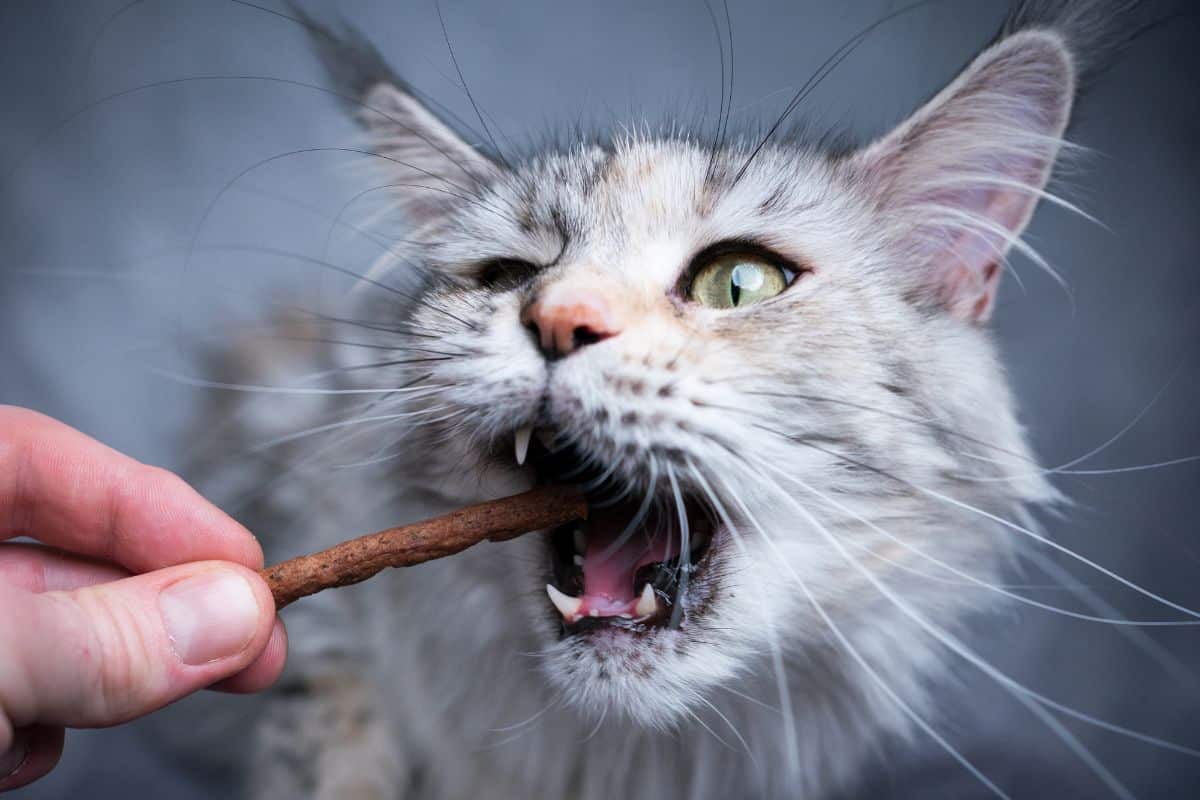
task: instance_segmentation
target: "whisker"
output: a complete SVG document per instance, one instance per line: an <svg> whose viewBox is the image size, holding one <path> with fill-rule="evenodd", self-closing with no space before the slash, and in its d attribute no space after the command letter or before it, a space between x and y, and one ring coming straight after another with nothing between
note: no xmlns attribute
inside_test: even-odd
<svg viewBox="0 0 1200 800"><path fill-rule="evenodd" d="M308 309L292 306L291 311L298 314L309 317L321 322L337 325L342 325L380 332L397 334L410 337L432 339L440 341L442 337L429 333L412 330L411 324L405 323L403 327L376 321L352 319L327 315Z"/></svg>
<svg viewBox="0 0 1200 800"><path fill-rule="evenodd" d="M752 151L735 176L731 185L735 185L739 182L760 152L775 135L783 124L807 97L813 91L872 33L878 28L896 18L931 3L936 0L921 0L896 10L861 30L835 50L817 69L795 94L780 115Z"/></svg>
<svg viewBox="0 0 1200 800"><path fill-rule="evenodd" d="M301 458L293 461L276 472L266 481L250 488L232 501L227 509L228 513L236 517L249 506L268 494L288 480L299 474L310 465L315 463L333 449L348 444L357 437L372 433L392 422L376 422L353 428L348 427ZM373 398L361 408L361 415L366 415L380 406L386 398Z"/></svg>
<svg viewBox="0 0 1200 800"><path fill-rule="evenodd" d="M919 486L907 480L891 474L879 468L837 452L811 441L786 434L756 423L756 427L827 454L832 457L900 483L914 490L966 511L979 515L1054 549L1144 596L1189 616L1200 619L1200 612L1171 601L1086 557L1044 536L1016 523L931 489Z"/></svg>
<svg viewBox="0 0 1200 800"><path fill-rule="evenodd" d="M686 596L691 571L690 564L690 534L686 510L680 489L670 462L666 466L667 477L670 484L678 519L681 540L679 564L675 573L678 579L679 585L677 596L681 598ZM678 602L673 606L669 624L671 628L678 628L682 615L682 602Z"/></svg>
<svg viewBox="0 0 1200 800"><path fill-rule="evenodd" d="M824 538L882 594L907 616L933 637L1018 696L1048 707L1086 723L1178 753L1200 758L1200 751L1110 723L1053 700L1029 688L989 664L959 640L915 611L847 552L837 537L833 536L806 508L771 481L770 486L822 534ZM1070 746L1072 741L1081 749L1076 752L1117 795L1124 797L1133 797L1070 733L1056 723L1055 728L1068 737L1063 741ZM792 481L814 493L820 493L764 461L760 461L760 466Z"/></svg>
<svg viewBox="0 0 1200 800"><path fill-rule="evenodd" d="M758 761L748 743L741 733L728 717L716 707L717 706L707 699L698 695L697 699L715 713L725 724L737 739L745 752L756 769L762 769Z"/></svg>
<svg viewBox="0 0 1200 800"><path fill-rule="evenodd" d="M246 454L255 454L286 443L328 431L340 429L349 426L373 422L406 419L417 417L442 410L448 406L436 406L429 409L422 409L418 411L390 414L325 424L273 438L257 445L248 450Z"/></svg>
<svg viewBox="0 0 1200 800"><path fill-rule="evenodd" d="M597 735L606 718L608 710L607 704L602 710L600 716L591 732L579 743L585 744Z"/></svg>
<svg viewBox="0 0 1200 800"><path fill-rule="evenodd" d="M686 708L682 709L684 714L698 724L707 732L719 743L732 752L736 752L736 749L720 736L694 712Z"/></svg>
<svg viewBox="0 0 1200 800"><path fill-rule="evenodd" d="M1155 638L1148 635L1147 631L1134 627L1116 627L1115 631L1133 643L1181 685L1200 693L1200 680L1190 666L1184 664ZM1112 617L1121 617L1120 613L1089 587L1076 581L1070 573L1054 561L1048 553L1032 550L1022 554L1027 559L1035 563L1040 570L1061 586L1068 588L1084 603L1097 613Z"/></svg>
<svg viewBox="0 0 1200 800"><path fill-rule="evenodd" d="M1200 460L1200 454L1171 459L1152 463L1105 469L1085 469L1055 470L1056 474L1080 476L1101 476L1151 470L1195 462Z"/></svg>
<svg viewBox="0 0 1200 800"><path fill-rule="evenodd" d="M726 94L726 74L725 43L720 26L710 0L702 0L709 16L718 47L718 54L720 65L720 101L716 128L705 174L707 183L713 177L716 160L724 141L726 127L728 122ZM726 0L724 8L729 36L729 90L728 106L730 110L732 105L733 65L733 43L728 4Z"/></svg>
<svg viewBox="0 0 1200 800"><path fill-rule="evenodd" d="M491 730L495 732L513 731L512 734L477 750L479 752L498 748L515 741L528 734L532 728L525 727L528 723L536 721L553 708L561 705L564 696L560 693L550 700L550 704L529 719L517 725Z"/></svg>
<svg viewBox="0 0 1200 800"><path fill-rule="evenodd" d="M771 712L780 713L780 709L773 706L747 693L726 685L721 685L719 688L732 694L741 699L751 703Z"/></svg>
<svg viewBox="0 0 1200 800"><path fill-rule="evenodd" d="M512 731L526 726L540 718L546 713L558 702L558 698L553 698L550 703L530 717L520 722L510 725L497 728L490 728L489 732L496 733L500 733Z"/></svg>
<svg viewBox="0 0 1200 800"><path fill-rule="evenodd" d="M765 610L767 606L765 593L760 586L756 585L760 601L760 607L764 609L763 619L776 680L776 687L781 703L780 709L773 709L781 712L784 732L784 750L789 775L800 774L798 736L795 716L788 685L781 647L775 621ZM696 465L689 460L688 465L690 473L712 505L714 512L718 514L738 549L745 556L749 553L726 508ZM739 694L729 687L724 687Z"/></svg>
<svg viewBox="0 0 1200 800"><path fill-rule="evenodd" d="M95 64L95 58L98 45L104 35L111 26L134 7L146 1L144 0L131 0L113 12L100 23L88 44L87 53L84 62L88 68L83 76L84 90L83 94L85 102L92 97L93 79L100 73Z"/></svg>
<svg viewBox="0 0 1200 800"><path fill-rule="evenodd" d="M985 787L995 795L1006 800L1012 799L935 729L890 686L858 651L829 615L806 584L776 546L765 530L721 475L717 474L713 477L722 484L733 502L737 504L746 518L759 533L762 540L772 547L820 618L844 649L898 708L936 743Z"/></svg>
<svg viewBox="0 0 1200 800"><path fill-rule="evenodd" d="M888 600L937 640L983 671L1007 689L1011 694L1054 732L1062 742L1078 755L1101 780L1116 794L1124 800L1133 800L1133 796L1094 756L1077 738L1028 696L1032 691L1001 673L961 645L951 636L925 620L921 615L913 611L846 552L836 537L832 536L808 510L771 481L770 485L786 500L852 565ZM757 477L763 477L760 473L754 472Z"/></svg>
<svg viewBox="0 0 1200 800"><path fill-rule="evenodd" d="M230 383L203 379L178 373L155 367L148 367L147 370L153 374L187 385L198 387L252 393L302 395L358 395L377 394L392 395L441 390L449 387L443 386L390 387L353 389L324 389ZM326 373L317 373L320 377Z"/></svg>
<svg viewBox="0 0 1200 800"><path fill-rule="evenodd" d="M490 130L478 105L466 82L450 40L442 9L440 0L435 0L435 8L447 50L459 79L460 84L470 103L496 156L505 167L511 169L510 165L503 154Z"/></svg>
<svg viewBox="0 0 1200 800"><path fill-rule="evenodd" d="M242 194L260 197L283 204L330 223L330 232L336 229L345 229L356 236L374 244L386 253L390 253L398 258L402 258L404 253L393 248L396 244L423 247L436 246L436 242L424 241L393 236L383 236L361 226L348 222L336 215L331 215L325 210L301 201L294 197L265 190L257 186L242 183L230 189L229 194Z"/></svg>
<svg viewBox="0 0 1200 800"><path fill-rule="evenodd" d="M850 508L792 475L786 475L786 479L817 497L827 504L846 514L891 541L920 557L972 584L1004 596L1021 603L1053 613L1081 620L1106 624L1145 627L1186 627L1200 625L1200 620L1130 620L1097 616L1076 612L1029 598L982 580L932 555L889 532Z"/></svg>
<svg viewBox="0 0 1200 800"><path fill-rule="evenodd" d="M789 393L747 389L742 391L748 395L788 399L797 399L813 402L834 404L878 414L890 418L925 426L940 433L979 445L1036 465L1036 461L1021 453L1008 449L996 444L953 429L931 420L921 418L849 400L800 392ZM740 410L733 407L724 407L728 410Z"/></svg>
<svg viewBox="0 0 1200 800"><path fill-rule="evenodd" d="M650 455L648 467L650 476L647 490L639 507L634 516L612 543L602 551L599 557L601 561L607 561L627 543L633 534L645 519L651 505L654 501L658 478L658 472L657 459Z"/></svg>
<svg viewBox="0 0 1200 800"><path fill-rule="evenodd" d="M416 295L336 264L304 254L278 248L264 246L235 244L218 244L199 247L194 245L188 255L195 252L231 252L240 253L251 252L277 256L320 267L354 279L359 282L379 289L412 303L425 307L443 314L464 327L471 327L468 322L437 305L426 295Z"/></svg>
<svg viewBox="0 0 1200 800"><path fill-rule="evenodd" d="M250 75L201 75L159 80L115 92L91 101L60 119L42 132L37 143L24 152L5 174L5 182L9 182L56 134L78 119L101 106L123 98L161 88L200 83L258 82L295 87L330 95L364 109L380 115L394 124L406 127L402 121L393 118L384 112L367 105L359 99L331 89L297 80L272 76ZM348 148L328 148L388 160L442 181L462 191L471 192L468 188L460 186L446 178L400 161L368 151ZM482 196L476 196L475 200L482 200Z"/></svg>

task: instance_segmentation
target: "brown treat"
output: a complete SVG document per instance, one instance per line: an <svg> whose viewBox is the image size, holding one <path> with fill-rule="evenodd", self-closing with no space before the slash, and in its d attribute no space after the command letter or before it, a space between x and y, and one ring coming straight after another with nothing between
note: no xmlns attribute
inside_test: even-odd
<svg viewBox="0 0 1200 800"><path fill-rule="evenodd" d="M362 536L314 554L294 558L259 571L271 590L278 610L299 598L333 587L345 586L366 580L387 567L409 566L456 553L482 541L503 541L528 532L587 518L587 505L582 490L568 486L544 486L520 494L467 507L443 516Z"/></svg>

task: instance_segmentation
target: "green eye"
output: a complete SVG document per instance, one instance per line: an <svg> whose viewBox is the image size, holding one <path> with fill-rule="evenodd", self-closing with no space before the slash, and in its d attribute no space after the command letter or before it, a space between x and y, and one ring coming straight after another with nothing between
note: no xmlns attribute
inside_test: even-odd
<svg viewBox="0 0 1200 800"><path fill-rule="evenodd" d="M712 308L727 309L751 305L779 294L790 284L792 277L792 272L756 256L730 254L717 258L699 270L689 286L687 293L690 300Z"/></svg>

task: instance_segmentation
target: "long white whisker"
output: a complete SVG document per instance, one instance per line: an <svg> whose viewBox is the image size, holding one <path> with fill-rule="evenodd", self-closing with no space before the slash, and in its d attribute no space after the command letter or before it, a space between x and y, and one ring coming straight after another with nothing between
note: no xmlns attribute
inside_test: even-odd
<svg viewBox="0 0 1200 800"><path fill-rule="evenodd" d="M934 490L921 487L906 481L906 485L910 486L916 490L949 504L982 516L1054 549L1110 578L1144 596L1189 616L1200 619L1200 612L1174 602L1130 580L1086 557L1040 534L1016 523L943 494Z"/></svg>
<svg viewBox="0 0 1200 800"><path fill-rule="evenodd" d="M762 429L812 448L838 459L870 470L943 502L984 517L1060 552L1138 593L1161 604L1192 617L1200 619L1200 612L1172 601L1122 576L1092 560L1040 534L1016 523L931 489L926 488L819 445L813 442L789 436L766 426L756 425Z"/></svg>
<svg viewBox="0 0 1200 800"><path fill-rule="evenodd" d="M763 620L777 685L777 691L780 699L785 743L784 748L789 775L800 775L798 735L795 718L775 619L766 613L766 596L760 585L756 585L760 601L760 608L764 609ZM748 550L726 508L696 465L689 460L688 464L690 473L712 505L714 511L718 514L738 549L745 556L749 555Z"/></svg>
<svg viewBox="0 0 1200 800"><path fill-rule="evenodd" d="M374 416L330 423L294 432L265 441L248 450L246 454L255 454L282 444L328 431L365 423L413 418L436 412L450 406L441 405L416 411Z"/></svg>
<svg viewBox="0 0 1200 800"><path fill-rule="evenodd" d="M1018 475L1014 474L993 478L963 478L975 482L1009 481L1022 478L1058 474L1076 475L1083 474L1106 474L1123 471L1135 471L1158 468L1196 460L1199 456L1192 456L1146 465L1137 465L1109 470L1076 470L1070 469L1092 458L1110 447L1126 435L1143 419L1158 402L1175 380L1177 370L1158 390L1146 405L1112 436L1099 445L1082 454L1056 466L1042 470L1037 470ZM983 460L990 460L983 457L964 453L963 455Z"/></svg>
<svg viewBox="0 0 1200 800"><path fill-rule="evenodd" d="M768 711L776 713L781 713L780 709L765 702L760 699L732 687L722 685L719 688L732 694L741 699L758 706Z"/></svg>
<svg viewBox="0 0 1200 800"><path fill-rule="evenodd" d="M720 736L694 712L684 707L683 711L686 715L702 727L722 745L731 751L736 752L736 749Z"/></svg>
<svg viewBox="0 0 1200 800"><path fill-rule="evenodd" d="M781 562L790 572L809 602L827 627L850 656L867 674L878 687L923 731L982 784L996 796L1008 800L1012 799L929 724L895 691L857 650L829 615L781 552L754 516L721 476L716 475L731 497L765 542L775 550Z"/></svg>
<svg viewBox="0 0 1200 800"><path fill-rule="evenodd" d="M595 725L588 735L581 741L581 744L585 744L597 735L606 718L608 711L608 705L604 706L598 719Z"/></svg>
<svg viewBox="0 0 1200 800"><path fill-rule="evenodd" d="M329 441L313 449L310 453L280 470L264 483L258 485L234 499L227 510L232 515L236 516L251 503L266 495L285 480L300 472L304 468L317 461L328 452L358 436L372 432L373 428L369 425L357 428L346 428L342 435L331 437ZM379 396L365 405L361 413L366 414L380 405L385 398ZM387 423L382 422L377 424L381 426Z"/></svg>
<svg viewBox="0 0 1200 800"><path fill-rule="evenodd" d="M605 550L599 556L600 560L606 560L610 558L623 547L646 516L654 499L658 476L657 460L651 455L648 467L650 475L647 491L637 511L631 521Z"/></svg>
<svg viewBox="0 0 1200 800"><path fill-rule="evenodd" d="M839 554L860 572L883 596L937 640L983 671L1007 689L1020 702L1053 731L1060 740L1079 756L1110 789L1123 800L1134 800L1133 796L1094 756L1078 739L1031 698L1032 691L996 670L948 634L926 621L923 617L912 610L847 552L838 540L802 505L772 482L768 483L838 550Z"/></svg>
<svg viewBox="0 0 1200 800"><path fill-rule="evenodd" d="M345 389L324 389L230 383L197 378L153 367L148 370L154 374L180 383L201 388L207 388L252 393L302 395L357 395L380 394L407 394L442 390L450 387L439 385L424 385L408 387Z"/></svg>
<svg viewBox="0 0 1200 800"><path fill-rule="evenodd" d="M800 503L772 482L770 485L812 524L875 588L928 633L961 657L1016 694L1089 724L1182 754L1200 758L1200 751L1110 723L1065 705L1027 687L989 664L954 636L926 619L907 604L848 553L840 541L834 536ZM1098 777L1108 776L1114 783L1109 787L1122 796L1133 796L1088 753L1085 760L1099 769ZM760 460L759 464L822 499L823 494L796 478Z"/></svg>
<svg viewBox="0 0 1200 800"><path fill-rule="evenodd" d="M512 731L526 726L539 719L558 703L563 696L560 692L543 708L523 721L502 727L489 729L489 732L496 733L500 733Z"/></svg>
<svg viewBox="0 0 1200 800"><path fill-rule="evenodd" d="M702 696L697 696L698 700L710 709L723 721L740 743L756 769L761 769L760 765L758 761L745 738L723 712L720 711L717 706Z"/></svg>
<svg viewBox="0 0 1200 800"><path fill-rule="evenodd" d="M681 598L686 596L690 575L690 533L686 510L680 489L670 462L666 466L667 474L676 508L681 539L679 565L676 571L679 586L677 596ZM682 616L682 602L674 604L670 620L670 626L676 629Z"/></svg>
<svg viewBox="0 0 1200 800"><path fill-rule="evenodd" d="M490 730L490 732L511 732L509 735L476 750L479 752L497 749L518 740L529 733L532 729L529 724L536 721L553 708L561 704L563 697L561 693L550 700L548 705L531 717L518 724Z"/></svg>
<svg viewBox="0 0 1200 800"><path fill-rule="evenodd" d="M1117 627L1116 631L1131 641L1182 685L1200 694L1200 682L1190 667L1184 664L1164 646L1141 629L1134 627ZM1049 554L1034 549L1022 555L1026 558L1035 562L1039 569L1064 588L1068 588L1083 602L1096 611L1111 617L1120 617L1119 612L1089 587L1074 580L1073 576L1051 558Z"/></svg>
<svg viewBox="0 0 1200 800"><path fill-rule="evenodd" d="M1180 457L1158 462L1105 469L1085 469L1055 470L1056 474L1079 476L1102 476L1152 470L1200 461L1200 454Z"/></svg>
<svg viewBox="0 0 1200 800"><path fill-rule="evenodd" d="M789 476L789 480L818 496L821 500L855 519L905 549L966 581L1014 600L1046 611L1081 620L1112 625L1155 627L1179 627L1200 626L1200 620L1135 620L1115 619L1076 612L1028 598L978 578L950 564L931 555L898 537L834 499L809 486L793 476Z"/></svg>

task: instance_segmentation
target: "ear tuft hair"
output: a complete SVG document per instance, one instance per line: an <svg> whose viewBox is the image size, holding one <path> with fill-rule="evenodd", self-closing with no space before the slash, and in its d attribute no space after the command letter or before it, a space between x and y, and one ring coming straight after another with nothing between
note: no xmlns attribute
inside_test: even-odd
<svg viewBox="0 0 1200 800"><path fill-rule="evenodd" d="M379 155L389 177L398 208L418 227L438 219L456 204L472 197L498 170L494 163L424 105L413 90L394 73L376 47L359 31L342 21L337 31L317 21L293 1L288 3L298 22L304 26L333 84L332 88L369 134L372 150Z"/></svg>
<svg viewBox="0 0 1200 800"><path fill-rule="evenodd" d="M1026 30L1051 31L1061 39L1075 61L1077 88L1086 89L1097 75L1114 62L1121 51L1144 33L1167 20L1165 16L1152 14L1144 0L1016 0L994 43Z"/></svg>
<svg viewBox="0 0 1200 800"><path fill-rule="evenodd" d="M313 51L317 54L331 82L330 88L343 98L349 109L357 113L361 109L358 105L376 85L387 84L408 89L391 68L375 46L357 29L343 20L339 21L338 30L317 20L294 0L288 0L287 5L292 15L307 31Z"/></svg>

